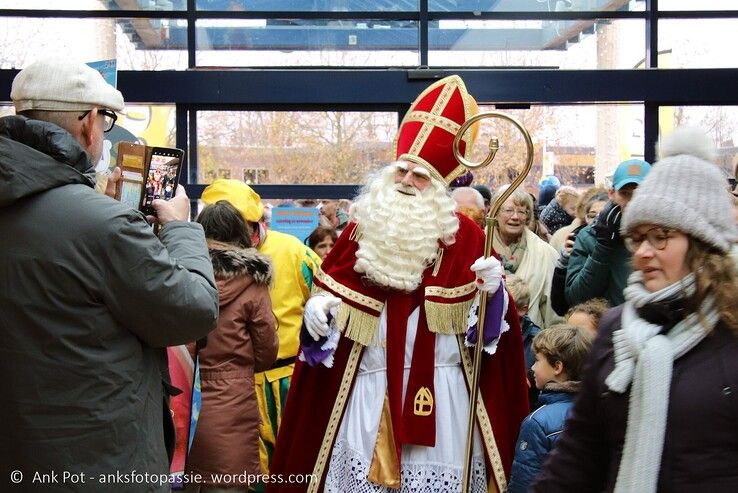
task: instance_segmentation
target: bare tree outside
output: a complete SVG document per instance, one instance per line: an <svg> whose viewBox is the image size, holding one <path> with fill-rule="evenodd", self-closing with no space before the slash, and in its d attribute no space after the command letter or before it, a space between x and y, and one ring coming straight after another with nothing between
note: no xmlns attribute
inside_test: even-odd
<svg viewBox="0 0 738 493"><path fill-rule="evenodd" d="M396 116L392 113L320 112L199 112L198 117L198 154L199 178L203 183L226 174L233 178L241 178L246 170L266 169L266 183L355 183L361 181L367 172L390 160L391 140L396 130Z"/></svg>

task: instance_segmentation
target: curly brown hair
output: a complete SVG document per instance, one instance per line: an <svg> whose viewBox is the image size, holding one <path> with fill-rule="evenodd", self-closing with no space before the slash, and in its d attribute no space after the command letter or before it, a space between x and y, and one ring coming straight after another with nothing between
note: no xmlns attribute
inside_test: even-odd
<svg viewBox="0 0 738 493"><path fill-rule="evenodd" d="M721 252L701 241L690 236L690 244L687 254L686 261L691 272L695 273L696 283L696 290L694 294L688 301L687 309L691 312L695 312L702 317L701 307L706 297L710 294L714 295L716 308L722 321L738 336L738 312L736 308L738 304L738 270L736 266L737 260L728 253Z"/></svg>
<svg viewBox="0 0 738 493"><path fill-rule="evenodd" d="M609 310L610 306L607 300L603 298L594 298L573 306L567 311L564 318L568 320L573 313L580 312L585 314L591 317L595 327L599 327L599 321L607 310Z"/></svg>

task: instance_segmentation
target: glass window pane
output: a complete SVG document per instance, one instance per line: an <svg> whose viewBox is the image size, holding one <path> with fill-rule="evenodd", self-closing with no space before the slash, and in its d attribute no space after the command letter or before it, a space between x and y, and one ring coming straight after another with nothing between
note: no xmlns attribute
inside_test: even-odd
<svg viewBox="0 0 738 493"><path fill-rule="evenodd" d="M645 56L645 28L643 20L618 20L526 21L440 21L431 27L429 33L429 66L518 67L551 67L565 69L632 69L641 64Z"/></svg>
<svg viewBox="0 0 738 493"><path fill-rule="evenodd" d="M197 21L197 53L196 58L198 66L229 66L252 67L279 66L417 66L419 62L418 48L419 44L418 25L416 21L356 20L331 20L269 19L239 20L205 19Z"/></svg>
<svg viewBox="0 0 738 493"><path fill-rule="evenodd" d="M218 178L234 178L257 184L351 184L363 182L366 173L391 160L392 140L397 130L397 114L392 112L259 112L201 111L197 114L197 129L198 183L209 183Z"/></svg>
<svg viewBox="0 0 738 493"><path fill-rule="evenodd" d="M631 158L644 158L643 129L643 105L605 105L576 105L556 106L534 105L524 110L501 110L522 123L530 133L534 147L533 167L525 182L526 188L537 195L538 185L542 176L554 174L565 184L581 188L603 183L621 161ZM481 123L478 139L473 150L472 161L479 162L486 156L490 137L498 137L500 149L492 163L488 166L474 171L474 184L485 184L494 189L511 182L520 170L525 158L525 143L519 131L509 123L499 119L484 119ZM480 111L491 111L494 107L481 105Z"/></svg>
<svg viewBox="0 0 738 493"><path fill-rule="evenodd" d="M659 10L667 11L672 10L696 11L707 10L738 10L738 3L734 0L701 0L697 1L693 0L659 0L658 6Z"/></svg>
<svg viewBox="0 0 738 493"><path fill-rule="evenodd" d="M430 12L457 12L461 11L502 12L518 11L523 12L571 12L594 11L635 10L643 10L643 2L623 0L491 0L429 0L428 4Z"/></svg>
<svg viewBox="0 0 738 493"><path fill-rule="evenodd" d="M169 11L186 10L187 0L68 0L60 1L38 0L0 0L0 9L16 9L65 10L129 10L152 11Z"/></svg>
<svg viewBox="0 0 738 493"><path fill-rule="evenodd" d="M676 126L692 126L704 129L712 139L717 151L717 161L725 170L728 175L733 176L738 162L738 106L664 106L659 109L660 135L665 136L670 134Z"/></svg>
<svg viewBox="0 0 738 493"><path fill-rule="evenodd" d="M738 53L733 43L725 41L735 39L735 34L738 29L738 19L680 19L670 20L659 20L658 37L658 46L661 53L667 52L672 55L666 58L663 65L659 59L659 68L738 68Z"/></svg>
<svg viewBox="0 0 738 493"><path fill-rule="evenodd" d="M23 68L39 58L51 56L67 57L70 52L83 61L117 59L118 70L182 70L187 68L187 51L186 20L114 18L110 19L88 18L84 19L48 18L14 18L0 17L0 36L3 48L0 52L0 69Z"/></svg>
<svg viewBox="0 0 738 493"><path fill-rule="evenodd" d="M157 105L133 104L126 104L124 110L118 113L118 119L116 124L130 134L129 139L134 138L137 142L151 146L168 147L174 147L176 142L176 114L175 105L171 104Z"/></svg>
<svg viewBox="0 0 738 493"><path fill-rule="evenodd" d="M405 11L418 12L418 0L394 0L390 1L362 0L197 0L196 5L197 10L212 11L289 11L324 12L347 12L362 11L366 12L383 11Z"/></svg>
<svg viewBox="0 0 738 493"><path fill-rule="evenodd" d="M14 108L12 104L1 104L0 102L0 117L16 114Z"/></svg>

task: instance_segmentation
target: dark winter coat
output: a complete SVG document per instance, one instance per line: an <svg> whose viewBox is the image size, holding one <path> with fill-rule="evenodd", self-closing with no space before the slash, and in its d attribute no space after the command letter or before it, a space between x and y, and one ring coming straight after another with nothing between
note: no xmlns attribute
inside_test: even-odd
<svg viewBox="0 0 738 493"><path fill-rule="evenodd" d="M571 306L566 299L566 281L570 257L566 257L561 254L557 261L552 278L550 299L552 308L559 316L564 316ZM570 234L572 234L576 237L579 233L586 225L581 225L573 230Z"/></svg>
<svg viewBox="0 0 738 493"><path fill-rule="evenodd" d="M570 411L574 397L579 388L579 381L570 381L559 383L549 383L540 394L538 401L540 406L523 421L516 447L511 476L507 493L526 493L540 471L546 458L552 449L563 430L566 419Z"/></svg>
<svg viewBox="0 0 738 493"><path fill-rule="evenodd" d="M552 308L557 315L564 316L570 308L570 306L566 298L566 281L569 258L567 257L558 260L553 273L551 287L551 293L550 295Z"/></svg>
<svg viewBox="0 0 738 493"><path fill-rule="evenodd" d="M259 414L254 386L254 373L268 369L277 358L278 342L268 289L273 275L270 259L253 249L244 250L211 243L210 250L220 297L220 313L217 328L208 335L205 347L199 351L201 386L201 410L187 464L189 470L202 476L204 483L228 486L228 482L213 480L219 474L243 475L243 479L260 473L259 454ZM230 485L246 484L238 479Z"/></svg>
<svg viewBox="0 0 738 493"><path fill-rule="evenodd" d="M621 240L609 246L604 246L597 241L591 224L583 228L578 234L569 261L567 269L565 294L567 302L571 306L599 297L607 299L611 307L624 303L623 291L626 285L628 277L632 271L631 264L631 255Z"/></svg>
<svg viewBox="0 0 738 493"><path fill-rule="evenodd" d="M665 493L730 493L738 491L738 337L720 321L713 332L686 354L674 361L664 445L657 491ZM564 432L532 491L537 493L608 492L613 491L624 443L630 393L619 394L608 389L604 381L614 367L612 333L620 328L622 307L615 307L602 318L598 334L583 370L582 387L573 407ZM679 321L683 313L681 305L668 304L648 307L638 313L646 320L669 329Z"/></svg>
<svg viewBox="0 0 738 493"><path fill-rule="evenodd" d="M0 373L3 377L5 393L0 409L0 490L8 491L9 470L22 470L27 476L20 491L58 491L57 485L31 483L28 476L34 472L83 472L89 477L101 474L132 473L168 474L169 470L163 419L171 420L165 401L162 373L167 374L164 347L203 337L214 327L218 312L217 292L201 226L176 220L162 227L158 239L141 213L94 190L94 170L83 148L68 132L55 125L18 116L0 118L0 338ZM103 487L95 480L66 487L65 491L168 491L168 485L156 482L116 484L114 489Z"/></svg>
<svg viewBox="0 0 738 493"><path fill-rule="evenodd" d="M574 217L568 214L565 210L554 197L541 211L540 216L540 220L546 227L546 228L551 236L559 229L570 224L574 219Z"/></svg>

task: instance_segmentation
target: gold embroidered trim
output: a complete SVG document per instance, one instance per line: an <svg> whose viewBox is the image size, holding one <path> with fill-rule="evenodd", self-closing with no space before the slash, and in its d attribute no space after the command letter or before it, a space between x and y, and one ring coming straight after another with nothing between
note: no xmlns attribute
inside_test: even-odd
<svg viewBox="0 0 738 493"><path fill-rule="evenodd" d="M507 481L499 452L494 435L490 419L483 402L482 396L480 391L478 398L476 409L477 421L484 445L491 464L493 474L499 491L507 491ZM468 390L472 380L473 361L468 348L464 344L464 335L458 335L457 339L463 367L466 377Z"/></svg>
<svg viewBox="0 0 738 493"><path fill-rule="evenodd" d="M426 300L424 304L425 308L427 321L429 330L434 333L447 335L456 334L464 334L467 328L468 314L470 308L473 302L473 298L469 300L457 303L438 303Z"/></svg>
<svg viewBox="0 0 738 493"><path fill-rule="evenodd" d="M340 305L336 314L335 322L337 330L342 333L348 338L365 346L371 345L375 343L377 338L379 323L379 317L367 313L344 302Z"/></svg>
<svg viewBox="0 0 738 493"><path fill-rule="evenodd" d="M426 161L408 153L417 154L419 149L423 148L430 133L435 125L448 130L441 120L446 118L438 116L442 113L449 101L455 89L458 88L463 102L465 120L476 114L479 108L473 97L469 94L463 81L458 75L452 75L443 79L443 89L430 112L418 112L413 108L431 92L438 88L438 83L430 84L412 103L408 112L401 122L400 127L407 121L422 121L423 125L414 140L413 144L406 154L399 156L396 160L407 160L426 167L434 176L448 185L455 179L466 172L466 168L462 165L455 168L449 175L444 178ZM464 157L469 159L472 151L473 138L475 133L474 129L480 127L478 122L469 128L462 139L466 143ZM399 131L393 140L393 154L397 155L399 140ZM416 117L416 113L428 115L421 117ZM456 130L462 125L454 123Z"/></svg>
<svg viewBox="0 0 738 493"><path fill-rule="evenodd" d="M461 165L457 167L454 170L448 174L446 178L446 182L449 184L455 180L458 177L464 174L468 171L467 168L462 165ZM468 148L471 149L471 146L467 145ZM468 159L468 156L464 157Z"/></svg>
<svg viewBox="0 0 738 493"><path fill-rule="evenodd" d="M417 156L424 147L426 142L435 126L432 122L425 121L415 138L412 145L407 153L416 156ZM442 113L455 89L459 85L455 84L444 84L442 90L431 109L428 113L432 115L437 115ZM446 180L442 176L441 181L446 183ZM422 97L419 97L416 102L420 101ZM432 165L430 169L435 169Z"/></svg>
<svg viewBox="0 0 738 493"><path fill-rule="evenodd" d="M436 259L434 262L434 268L432 272L432 277L436 277L438 274L440 270L445 249L439 247L438 251L437 249L437 254Z"/></svg>
<svg viewBox="0 0 738 493"><path fill-rule="evenodd" d="M313 478L317 478L317 481L313 480L309 483L308 493L317 493L326 466L329 458L336 433L338 429L346 402L350 393L353 382L353 378L357 369L363 347L359 343L354 343L350 353L335 402L329 420L324 438L319 451L313 471Z"/></svg>
<svg viewBox="0 0 738 493"><path fill-rule="evenodd" d="M370 297L357 292L339 283L327 274L320 268L314 276L322 283L336 293L361 305L380 313L383 307L383 303L376 300Z"/></svg>
<svg viewBox="0 0 738 493"><path fill-rule="evenodd" d="M432 114L422 111L411 111L405 118L405 122L420 122L430 124L436 127L444 129L455 136L461 125L448 118L438 115Z"/></svg>
<svg viewBox="0 0 738 493"><path fill-rule="evenodd" d="M476 288L476 282L473 281L469 283L455 288L446 288L435 286L429 286L425 288L425 295L430 296L446 298L457 298L472 293Z"/></svg>

